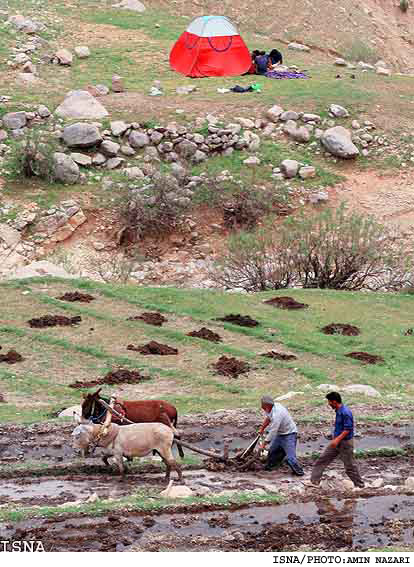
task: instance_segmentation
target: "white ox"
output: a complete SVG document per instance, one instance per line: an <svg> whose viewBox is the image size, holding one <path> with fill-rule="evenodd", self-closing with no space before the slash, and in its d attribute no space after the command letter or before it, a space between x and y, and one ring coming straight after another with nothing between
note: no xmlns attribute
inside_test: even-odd
<svg viewBox="0 0 414 567"><path fill-rule="evenodd" d="M81 423L72 431L73 447L85 452L91 447L98 446L104 448L105 455L103 459L104 463L109 466L108 457L113 457L119 469L121 476L125 476L126 468L123 461L123 456L130 458L147 456L154 450L158 452L166 466L166 480L169 481L171 469L177 472L179 481L182 481L182 473L174 458L171 450L174 439L174 433L171 428L161 423L140 423L120 426L116 424L110 424L102 435L103 429L101 425Z"/></svg>

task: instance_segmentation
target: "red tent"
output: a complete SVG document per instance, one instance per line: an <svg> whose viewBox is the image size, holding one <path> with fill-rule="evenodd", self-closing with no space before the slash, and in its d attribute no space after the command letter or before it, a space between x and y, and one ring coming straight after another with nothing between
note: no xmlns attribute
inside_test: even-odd
<svg viewBox="0 0 414 567"><path fill-rule="evenodd" d="M249 70L252 62L250 53L234 25L225 16L204 16L195 19L177 41L170 53L170 65L174 70L187 76L194 77L229 76L241 75Z"/></svg>

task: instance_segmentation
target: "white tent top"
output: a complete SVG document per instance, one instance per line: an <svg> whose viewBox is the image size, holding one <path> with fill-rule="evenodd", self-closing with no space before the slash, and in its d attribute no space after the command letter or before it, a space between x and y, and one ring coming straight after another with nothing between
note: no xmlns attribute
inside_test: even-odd
<svg viewBox="0 0 414 567"><path fill-rule="evenodd" d="M202 37L236 36L239 34L233 23L225 16L202 16L195 19L188 27L186 31L189 33Z"/></svg>

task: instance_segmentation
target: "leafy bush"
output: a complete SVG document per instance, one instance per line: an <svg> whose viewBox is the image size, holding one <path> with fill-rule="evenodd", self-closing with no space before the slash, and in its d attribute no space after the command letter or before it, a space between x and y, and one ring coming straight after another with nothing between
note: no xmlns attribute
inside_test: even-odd
<svg viewBox="0 0 414 567"><path fill-rule="evenodd" d="M230 238L226 255L221 258L213 275L214 279L227 288L240 287L249 291L260 291L295 286L311 288L349 290L372 289L397 289L410 284L412 277L410 273L412 257L405 248L396 242L391 232L370 217L347 212L343 205L334 211L329 209L319 214L308 217L304 215L286 218L277 228L269 222L263 227L251 234L241 232Z"/></svg>
<svg viewBox="0 0 414 567"><path fill-rule="evenodd" d="M408 11L410 4L409 0L400 0L399 8L400 6L400 8L404 13Z"/></svg>
<svg viewBox="0 0 414 567"><path fill-rule="evenodd" d="M191 200L184 196L176 180L172 176L157 174L150 185L133 191L121 213L124 223L123 236L120 243L128 244L147 236L156 237L161 237L175 230L179 229L191 204Z"/></svg>

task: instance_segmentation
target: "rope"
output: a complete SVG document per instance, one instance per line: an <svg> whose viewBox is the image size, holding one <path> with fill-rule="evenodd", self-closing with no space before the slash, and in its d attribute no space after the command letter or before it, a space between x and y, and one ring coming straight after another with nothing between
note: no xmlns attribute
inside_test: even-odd
<svg viewBox="0 0 414 567"><path fill-rule="evenodd" d="M210 46L215 52L222 53L227 51L231 48L233 40L233 36L230 36L230 40L228 46L223 49L219 49L213 46L211 38L207 37Z"/></svg>

